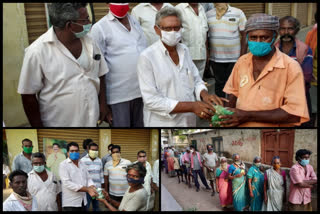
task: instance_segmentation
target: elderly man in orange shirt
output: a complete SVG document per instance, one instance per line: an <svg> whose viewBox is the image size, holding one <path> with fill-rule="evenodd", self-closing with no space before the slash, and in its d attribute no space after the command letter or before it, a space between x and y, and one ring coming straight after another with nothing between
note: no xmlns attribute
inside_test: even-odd
<svg viewBox="0 0 320 214"><path fill-rule="evenodd" d="M224 88L224 92L228 93L229 102L227 106L236 113L232 115L220 116L224 121L220 122L220 126L227 127L239 126L246 127L282 127L297 126L309 120L308 110L306 102L303 72L299 63L289 57L273 45L278 35L279 21L278 17L260 13L252 15L246 24L245 30L248 42L250 53L244 55L237 61L229 78Z"/></svg>

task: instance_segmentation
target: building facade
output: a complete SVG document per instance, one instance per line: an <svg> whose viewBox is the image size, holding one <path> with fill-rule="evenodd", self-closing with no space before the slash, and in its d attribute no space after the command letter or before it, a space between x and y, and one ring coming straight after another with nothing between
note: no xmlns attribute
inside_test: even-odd
<svg viewBox="0 0 320 214"><path fill-rule="evenodd" d="M13 159L16 155L22 152L22 140L26 138L30 139L33 143L33 152L44 152L44 144L43 142L45 138L61 140L67 141L68 143L72 141L79 144L80 154L84 152L82 145L84 139L92 139L94 143L99 144L99 157L101 158L107 154L108 150L107 148L110 143L122 146L121 147L121 157L129 160L132 162L137 160L137 151L144 150L147 154L147 160L152 166L155 160L159 159L159 129L5 129L3 139L7 142L9 162L9 166L11 167Z"/></svg>

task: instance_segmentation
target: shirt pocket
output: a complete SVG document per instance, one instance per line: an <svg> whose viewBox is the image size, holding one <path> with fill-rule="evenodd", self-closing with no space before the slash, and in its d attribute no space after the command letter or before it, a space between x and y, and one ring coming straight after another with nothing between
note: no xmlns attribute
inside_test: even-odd
<svg viewBox="0 0 320 214"><path fill-rule="evenodd" d="M187 90L183 93L185 93L187 97L193 97L194 89L194 78L191 69L187 67L183 67L180 72L180 76L181 84L183 85L183 89Z"/></svg>
<svg viewBox="0 0 320 214"><path fill-rule="evenodd" d="M257 103L261 105L260 107L266 108L266 110L277 108L279 108L281 105L281 99L279 91L269 88L263 85L259 85L258 87L256 99L257 97L258 101Z"/></svg>

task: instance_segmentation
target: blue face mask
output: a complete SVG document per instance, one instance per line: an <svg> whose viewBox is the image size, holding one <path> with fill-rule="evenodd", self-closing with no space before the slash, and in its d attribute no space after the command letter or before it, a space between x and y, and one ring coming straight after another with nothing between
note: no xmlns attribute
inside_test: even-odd
<svg viewBox="0 0 320 214"><path fill-rule="evenodd" d="M79 152L73 152L68 154L70 154L70 159L74 160L78 160L80 156Z"/></svg>
<svg viewBox="0 0 320 214"><path fill-rule="evenodd" d="M136 180L132 178L129 178L127 175L127 179L128 183L137 184L141 183L142 185L144 182L144 178L139 178L141 179Z"/></svg>
<svg viewBox="0 0 320 214"><path fill-rule="evenodd" d="M265 42L261 42L249 41L248 38L248 34L247 36L248 46L251 53L255 56L261 57L264 56L268 55L272 50L271 45L274 41L275 39L275 35L274 33L272 41L269 43Z"/></svg>
<svg viewBox="0 0 320 214"><path fill-rule="evenodd" d="M83 27L83 31L82 32L78 32L78 33L73 32L74 34L77 38L81 38L83 37L90 31L92 24L83 25L73 22L75 24L79 25Z"/></svg>
<svg viewBox="0 0 320 214"><path fill-rule="evenodd" d="M43 172L45 168L44 165L39 165L41 166L33 166L34 171L38 172L39 173Z"/></svg>
<svg viewBox="0 0 320 214"><path fill-rule="evenodd" d="M305 166L309 164L309 159L307 160L304 159L300 161L300 164L303 166Z"/></svg>

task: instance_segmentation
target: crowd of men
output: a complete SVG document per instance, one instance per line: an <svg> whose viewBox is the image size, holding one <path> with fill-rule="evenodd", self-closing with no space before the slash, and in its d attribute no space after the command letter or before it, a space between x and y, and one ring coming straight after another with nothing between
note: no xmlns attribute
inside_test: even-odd
<svg viewBox="0 0 320 214"><path fill-rule="evenodd" d="M290 184L289 189L288 204L287 201L287 176L285 170L281 168L281 161L279 156L273 156L271 163L271 167L261 164L263 158L256 156L253 160L251 167L246 170L246 165L241 159L239 154L232 154L232 163L228 164L226 157L218 157L209 143L206 153L202 155L196 151L194 146L187 147L183 151L175 150L173 146L164 149L161 166L170 177L178 176L178 183L184 182L183 178L185 177L185 184L192 188L190 176L194 182L198 193L200 189L200 185L198 181L198 174L205 188L212 191L211 196L219 193L220 204L223 210L228 211L232 210L239 211L281 211L285 210L294 211L312 211L311 198L311 190L316 189L317 181L317 177L312 166L309 163L312 151L301 149L296 152L295 159L297 162L290 168L289 172ZM210 181L211 188L210 188L206 180ZM206 169L206 178L204 175L204 169Z"/></svg>
<svg viewBox="0 0 320 214"><path fill-rule="evenodd" d="M14 158L12 165L12 171L9 175L10 185L14 192L3 202L3 211L84 211L89 210L92 203L92 211L99 211L102 204L110 211L146 211L159 210L159 160L154 161L153 170L147 159L147 153L142 150L137 152L137 160L133 163L129 160L125 159L121 157L121 146L110 144L108 148L109 153L101 159L99 157L99 146L90 139L84 140L83 145L85 152L80 155L79 145L74 142L67 143L67 157L59 151L59 143L52 146L53 150L58 151L51 154L51 166L58 165L58 168L50 167L48 163L50 158L46 159L45 154L38 152L32 153L33 148L32 141L25 138L22 142L22 147L23 151Z"/></svg>
<svg viewBox="0 0 320 214"><path fill-rule="evenodd" d="M26 49L17 92L22 95L23 106L31 126L43 127L96 126L104 120L114 127L173 126L196 126L196 117L210 120L215 112L214 103L228 107L235 114L219 117L224 120L219 124L224 127L239 126L299 126L308 122L312 111L309 91L311 83L316 84L316 73L312 73L314 52L316 48L316 29L307 36L312 49L295 37L300 28L299 21L293 17L285 17L280 20L275 16L264 14L254 14L248 20L242 10L225 3L181 3L174 6L168 3L141 3L134 7L129 15L129 3L109 3L109 13L92 25L86 7L87 3L52 3L47 5L50 21L53 26ZM215 94L209 94L203 78L206 69L215 75Z"/></svg>

